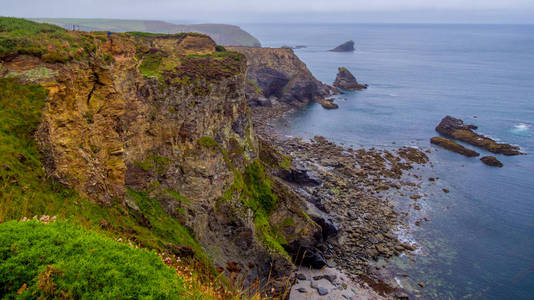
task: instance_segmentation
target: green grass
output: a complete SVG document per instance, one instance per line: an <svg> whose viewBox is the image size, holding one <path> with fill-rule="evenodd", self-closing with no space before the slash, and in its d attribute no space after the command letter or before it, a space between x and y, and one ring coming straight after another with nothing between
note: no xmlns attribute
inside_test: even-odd
<svg viewBox="0 0 534 300"><path fill-rule="evenodd" d="M189 299L203 295L195 286L191 288L171 269L162 262L155 252L134 248L93 232L85 230L69 222L56 222L45 224L35 221L20 222L12 221L0 225L0 256L2 260L0 267L0 294L7 298L74 299Z"/></svg>
<svg viewBox="0 0 534 300"><path fill-rule="evenodd" d="M178 25L161 21L137 20L109 19L89 19L67 18L42 18L40 19L33 19L38 22L45 22L68 27L68 24L75 24L81 26L83 30L111 31L116 32L145 32L157 34L172 34L178 32L197 32L212 36L215 41L219 44L228 45L257 46L261 46L259 41L247 32L236 26L223 24L202 24Z"/></svg>
<svg viewBox="0 0 534 300"><path fill-rule="evenodd" d="M158 52L154 53L148 54L143 57L141 65L139 67L139 71L146 77L154 77L159 79L161 76L160 66L161 66L163 58L161 52Z"/></svg>

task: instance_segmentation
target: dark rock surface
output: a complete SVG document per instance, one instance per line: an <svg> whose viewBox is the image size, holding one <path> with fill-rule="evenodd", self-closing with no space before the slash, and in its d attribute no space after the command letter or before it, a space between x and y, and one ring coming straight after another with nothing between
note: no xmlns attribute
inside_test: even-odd
<svg viewBox="0 0 534 300"><path fill-rule="evenodd" d="M355 50L354 47L355 44L354 41L350 40L340 45L335 48L330 50L332 52L352 52Z"/></svg>
<svg viewBox="0 0 534 300"><path fill-rule="evenodd" d="M275 99L281 102L297 106L302 106L314 101L319 102L331 95L339 93L338 90L321 82L314 77L307 67L294 53L292 49L288 48L269 48L247 47L226 47L226 49L244 54L247 60L248 71L247 74L247 98L252 106L265 106L262 101L257 101L264 98L271 99Z"/></svg>
<svg viewBox="0 0 534 300"><path fill-rule="evenodd" d="M487 151L498 154L511 155L519 155L523 154L519 147L504 143L499 143L487 137L472 131L478 127L471 125L465 125L463 121L459 119L449 116L444 117L435 130L445 136L456 139L487 150Z"/></svg>
<svg viewBox="0 0 534 300"><path fill-rule="evenodd" d="M321 106L326 109L337 109L339 106L331 100L323 100L321 101L320 102Z"/></svg>
<svg viewBox="0 0 534 300"><path fill-rule="evenodd" d="M366 84L362 84L358 83L356 79L353 75L348 69L344 67L341 67L338 69L338 73L335 80L332 86L345 90L353 91L357 90L361 90L366 88L369 86Z"/></svg>
<svg viewBox="0 0 534 300"><path fill-rule="evenodd" d="M457 143L446 138L440 137L433 137L430 141L431 143L446 149L460 154L469 157L475 157L481 155L477 152L469 149Z"/></svg>
<svg viewBox="0 0 534 300"><path fill-rule="evenodd" d="M503 164L494 156L485 156L480 159L483 163L489 166L499 167L503 167Z"/></svg>

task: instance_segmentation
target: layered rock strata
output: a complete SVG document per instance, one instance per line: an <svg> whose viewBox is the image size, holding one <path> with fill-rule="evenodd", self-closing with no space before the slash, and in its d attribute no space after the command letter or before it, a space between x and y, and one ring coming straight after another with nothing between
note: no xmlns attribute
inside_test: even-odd
<svg viewBox="0 0 534 300"><path fill-rule="evenodd" d="M484 149L492 153L508 155L508 156L515 155L519 155L523 154L519 147L504 143L498 143L492 139L480 134L473 132L478 128L473 125L465 125L463 121L459 119L450 116L446 116L441 121L435 130L441 134L447 137L459 140Z"/></svg>
<svg viewBox="0 0 534 300"><path fill-rule="evenodd" d="M455 152L468 157L475 157L481 155L477 152L469 149L455 142L445 138L441 137L433 137L430 141L431 143L446 149L450 151Z"/></svg>

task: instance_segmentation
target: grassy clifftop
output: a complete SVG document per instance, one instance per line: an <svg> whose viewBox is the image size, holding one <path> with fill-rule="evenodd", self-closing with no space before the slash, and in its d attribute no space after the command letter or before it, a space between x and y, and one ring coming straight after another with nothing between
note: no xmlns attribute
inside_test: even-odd
<svg viewBox="0 0 534 300"><path fill-rule="evenodd" d="M54 24L68 29L72 29L74 25L81 30L86 31L106 31L121 32L136 31L154 33L163 33L170 34L182 32L196 32L205 34L213 38L215 42L222 45L243 46L261 46L260 42L253 36L239 27L234 25L222 24L202 24L180 25L162 21L144 20L96 19L51 18L40 18L32 20L39 22Z"/></svg>
<svg viewBox="0 0 534 300"><path fill-rule="evenodd" d="M47 224L37 221L15 222L0 224L0 256L2 260L0 267L0 295L5 298L76 299L88 298L115 299L137 299L149 297L159 299L174 299L213 298L208 294L201 290L201 286L187 282L183 277L175 276L174 270L165 265L155 252L136 248L84 229L69 222L54 222Z"/></svg>

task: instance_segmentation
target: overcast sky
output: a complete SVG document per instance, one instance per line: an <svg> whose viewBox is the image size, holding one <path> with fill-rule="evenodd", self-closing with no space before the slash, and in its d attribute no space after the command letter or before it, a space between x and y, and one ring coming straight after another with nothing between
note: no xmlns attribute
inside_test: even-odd
<svg viewBox="0 0 534 300"><path fill-rule="evenodd" d="M534 0L87 0L83 1L69 0L0 0L0 15L24 17L75 17L98 18L148 19L173 20L195 22L223 22L232 23L255 22L403 22L416 23L420 22L441 23L534 23Z"/></svg>

